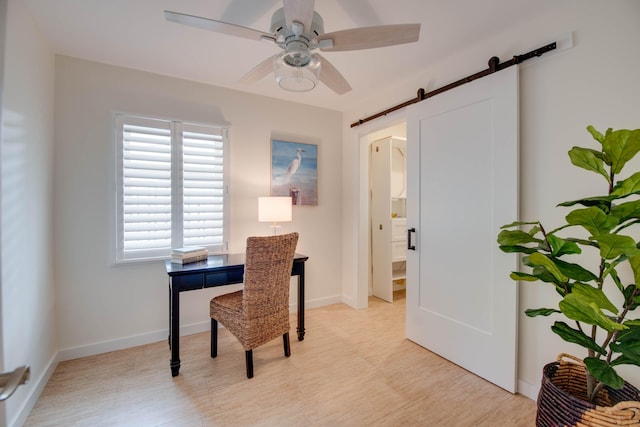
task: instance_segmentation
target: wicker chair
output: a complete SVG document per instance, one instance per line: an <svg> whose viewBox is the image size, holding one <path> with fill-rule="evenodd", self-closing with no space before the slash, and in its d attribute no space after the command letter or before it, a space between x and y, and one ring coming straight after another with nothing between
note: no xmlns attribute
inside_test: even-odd
<svg viewBox="0 0 640 427"><path fill-rule="evenodd" d="M241 343L245 350L247 378L253 378L253 365L252 350L280 336L283 336L284 352L286 357L290 357L289 328L289 287L294 255L298 238L298 233L264 237L249 237L247 241L244 278L244 289L215 297L210 301L211 333L211 358L217 357L217 336L218 322L222 323Z"/></svg>

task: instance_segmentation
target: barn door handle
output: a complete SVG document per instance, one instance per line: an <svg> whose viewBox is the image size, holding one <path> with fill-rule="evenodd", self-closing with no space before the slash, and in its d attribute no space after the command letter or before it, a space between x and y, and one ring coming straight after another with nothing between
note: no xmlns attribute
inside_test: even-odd
<svg viewBox="0 0 640 427"><path fill-rule="evenodd" d="M415 245L412 244L412 239L411 241L412 233L416 233L416 229L414 227L407 229L407 249L410 250L414 250L415 252Z"/></svg>

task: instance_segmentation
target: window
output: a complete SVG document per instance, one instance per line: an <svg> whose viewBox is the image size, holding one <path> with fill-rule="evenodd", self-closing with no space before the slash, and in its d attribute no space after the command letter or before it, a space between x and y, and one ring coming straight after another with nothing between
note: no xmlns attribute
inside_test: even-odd
<svg viewBox="0 0 640 427"><path fill-rule="evenodd" d="M117 149L116 262L162 258L169 256L172 248L187 246L206 246L211 253L226 251L228 242L227 209L227 128L123 115L116 115L115 120Z"/></svg>

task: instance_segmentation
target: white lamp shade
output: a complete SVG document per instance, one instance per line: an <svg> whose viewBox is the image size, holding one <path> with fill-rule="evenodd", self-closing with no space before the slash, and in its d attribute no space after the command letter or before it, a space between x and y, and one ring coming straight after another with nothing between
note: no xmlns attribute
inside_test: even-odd
<svg viewBox="0 0 640 427"><path fill-rule="evenodd" d="M259 197L258 202L258 222L287 222L292 221L292 197Z"/></svg>

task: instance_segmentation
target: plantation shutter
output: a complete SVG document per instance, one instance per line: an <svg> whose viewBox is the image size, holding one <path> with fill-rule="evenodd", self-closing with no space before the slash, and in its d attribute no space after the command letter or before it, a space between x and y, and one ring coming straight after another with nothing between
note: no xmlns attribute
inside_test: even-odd
<svg viewBox="0 0 640 427"><path fill-rule="evenodd" d="M173 248L187 246L206 246L211 253L224 251L226 247L225 212L225 128L183 123L164 120L118 115L115 120L118 137L117 225L116 261L138 260L167 257Z"/></svg>
<svg viewBox="0 0 640 427"><path fill-rule="evenodd" d="M137 258L164 254L171 245L171 233L172 229L171 216L171 135L170 122L138 118L128 118L127 123L121 123L122 153L121 184L121 212L120 225L121 255L123 259Z"/></svg>
<svg viewBox="0 0 640 427"><path fill-rule="evenodd" d="M183 173L183 246L212 246L222 250L224 241L224 158L222 129L184 124L182 133Z"/></svg>

